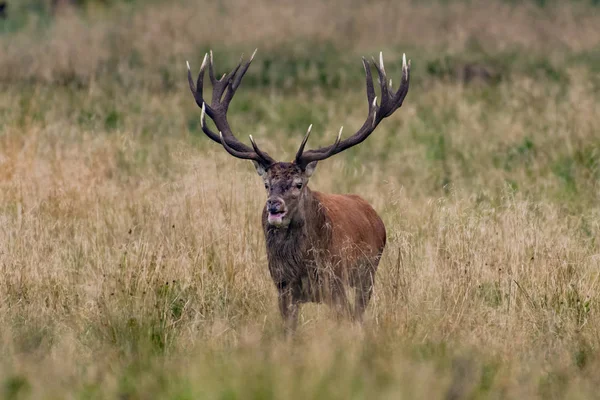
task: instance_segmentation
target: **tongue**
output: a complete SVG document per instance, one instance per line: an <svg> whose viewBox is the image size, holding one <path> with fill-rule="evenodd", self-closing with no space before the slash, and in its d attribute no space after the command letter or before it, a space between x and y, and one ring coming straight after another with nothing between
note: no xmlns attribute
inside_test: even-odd
<svg viewBox="0 0 600 400"><path fill-rule="evenodd" d="M282 223L283 219L284 213L279 213L275 214L269 213L268 216L268 221L270 224L274 224L277 225Z"/></svg>

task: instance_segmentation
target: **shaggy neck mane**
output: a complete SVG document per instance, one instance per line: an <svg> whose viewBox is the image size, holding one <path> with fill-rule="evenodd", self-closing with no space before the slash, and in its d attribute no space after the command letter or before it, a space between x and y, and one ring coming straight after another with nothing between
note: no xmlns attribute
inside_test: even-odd
<svg viewBox="0 0 600 400"><path fill-rule="evenodd" d="M306 274L306 263L314 262L319 249L325 248L329 238L325 231L327 218L320 203L310 190L306 187L306 192L297 212L288 226L284 228L278 228L268 224L266 208L263 212L263 222L270 273L272 277L278 285L285 285L295 281Z"/></svg>

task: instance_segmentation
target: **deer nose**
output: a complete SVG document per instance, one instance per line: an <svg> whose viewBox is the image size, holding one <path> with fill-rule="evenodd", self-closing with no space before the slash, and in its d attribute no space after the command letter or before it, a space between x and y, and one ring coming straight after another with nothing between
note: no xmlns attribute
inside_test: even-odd
<svg viewBox="0 0 600 400"><path fill-rule="evenodd" d="M271 198L267 200L267 204L266 204L268 212L273 213L281 212L285 209L285 205L282 199L278 198Z"/></svg>

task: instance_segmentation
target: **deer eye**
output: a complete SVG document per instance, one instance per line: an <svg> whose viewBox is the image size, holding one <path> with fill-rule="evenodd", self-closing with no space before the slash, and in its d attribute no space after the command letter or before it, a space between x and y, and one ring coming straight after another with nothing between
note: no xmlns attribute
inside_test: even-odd
<svg viewBox="0 0 600 400"><path fill-rule="evenodd" d="M295 185L297 189L302 189L303 185L303 183L298 183Z"/></svg>
<svg viewBox="0 0 600 400"><path fill-rule="evenodd" d="M265 186L265 190L266 188L268 191L269 187L268 183L265 183L264 188Z"/></svg>

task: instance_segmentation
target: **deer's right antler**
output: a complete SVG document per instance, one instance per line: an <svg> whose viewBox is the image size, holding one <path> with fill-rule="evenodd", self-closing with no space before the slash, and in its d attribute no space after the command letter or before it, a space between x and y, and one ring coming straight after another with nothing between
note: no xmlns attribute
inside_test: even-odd
<svg viewBox="0 0 600 400"><path fill-rule="evenodd" d="M407 64L405 55L403 53L402 75L400 84L398 90L394 93L392 89L392 81L387 78L384 66L382 53L380 53L379 66L373 58L372 63L377 70L381 89L381 101L379 106L377 103L377 99L373 85L373 81L370 62L363 58L363 64L366 76L366 88L369 111L367 118L362 127L353 135L343 140L340 140L341 130L335 143L329 146L313 150L303 151L310 133L310 128L305 136L297 153L295 161L301 168L305 168L310 162L323 160L343 151L360 143L366 139L375 129L382 120L389 116L401 106L408 92L409 87L410 69L410 59Z"/></svg>
<svg viewBox="0 0 600 400"><path fill-rule="evenodd" d="M268 168L275 160L259 148L250 135L252 147L246 145L238 140L233 133L227 120L227 112L231 101L255 55L256 49L250 59L244 63L242 58L237 66L230 72L219 79L215 79L212 51L204 57L196 84L193 80L189 63L187 63L189 87L198 106L202 108L201 125L203 132L212 140L223 145L226 151L237 158L253 160ZM208 58L209 76L213 88L211 105L206 104L203 95L203 80ZM213 131L206 125L205 115L210 117L219 131L219 135Z"/></svg>

